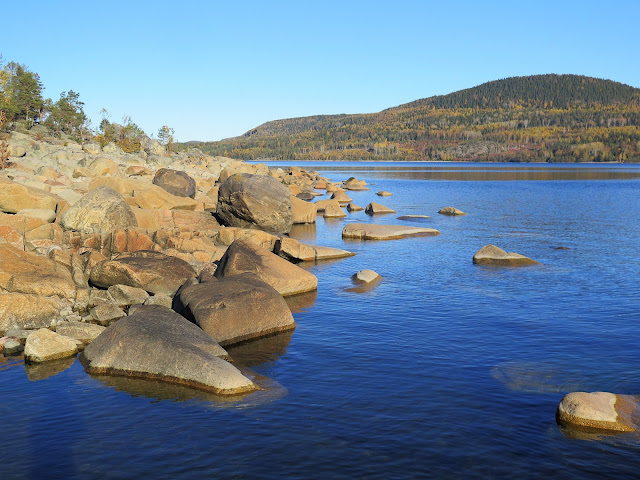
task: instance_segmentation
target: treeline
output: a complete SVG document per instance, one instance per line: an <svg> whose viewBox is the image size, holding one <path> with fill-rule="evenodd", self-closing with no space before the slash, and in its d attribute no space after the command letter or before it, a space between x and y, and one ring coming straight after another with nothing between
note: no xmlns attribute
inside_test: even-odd
<svg viewBox="0 0 640 480"><path fill-rule="evenodd" d="M448 95L424 99L372 114L319 116L279 120L261 125L242 136L218 142L191 142L189 146L196 146L207 153L245 159L342 160L358 159L403 160L451 160L565 162L600 161L640 162L640 90L616 82L572 75L540 75L499 80Z"/></svg>
<svg viewBox="0 0 640 480"><path fill-rule="evenodd" d="M106 109L102 109L102 119L97 128L92 128L90 120L84 112L84 104L80 99L80 94L71 90L62 92L56 101L42 96L43 84L38 74L32 71L25 65L11 61L7 63L0 54L0 131L21 130L28 130L37 124L45 127L48 134L81 142L93 140L104 146L109 143L114 143L128 153L139 152L142 142L149 139L143 130L126 115L122 118L122 124L109 121L110 115ZM158 130L157 139L161 145L165 146L168 153L172 149L174 130L165 125Z"/></svg>

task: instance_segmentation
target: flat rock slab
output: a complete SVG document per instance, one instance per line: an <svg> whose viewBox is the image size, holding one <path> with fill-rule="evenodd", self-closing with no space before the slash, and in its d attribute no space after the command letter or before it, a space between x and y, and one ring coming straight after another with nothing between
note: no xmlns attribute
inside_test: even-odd
<svg viewBox="0 0 640 480"><path fill-rule="evenodd" d="M398 220L413 221L422 221L426 219L431 219L432 217L425 215L404 215L397 217Z"/></svg>
<svg viewBox="0 0 640 480"><path fill-rule="evenodd" d="M473 257L473 263L478 265L501 266L510 267L534 265L538 265L539 262L519 254L511 252L507 252L494 245L484 245Z"/></svg>
<svg viewBox="0 0 640 480"><path fill-rule="evenodd" d="M387 191L380 191L376 193L376 195L381 196L392 196L392 193L391 193Z"/></svg>
<svg viewBox="0 0 640 480"><path fill-rule="evenodd" d="M104 288L119 284L140 288L153 295L157 294L174 295L180 286L189 278L197 276L195 270L184 260L158 252L150 251L138 251L121 255L113 260L107 260L100 262L93 267L90 274L90 280L94 285Z"/></svg>
<svg viewBox="0 0 640 480"><path fill-rule="evenodd" d="M78 351L76 342L72 339L56 333L45 328L41 328L27 337L24 353L25 361L37 363L63 358L75 355Z"/></svg>
<svg viewBox="0 0 640 480"><path fill-rule="evenodd" d="M211 337L201 329L178 314L166 308L158 306L145 306L137 308L136 313L117 322L109 327L84 350L81 360L88 374L124 376L155 379L171 383L184 385L220 394L236 394L251 391L257 388L253 382L241 374L239 370L221 357L226 357L226 351Z"/></svg>
<svg viewBox="0 0 640 480"><path fill-rule="evenodd" d="M284 296L297 294L317 289L317 278L309 272L293 264L281 257L247 240L239 239L231 244L221 259L215 275L218 279L247 272L253 273Z"/></svg>
<svg viewBox="0 0 640 480"><path fill-rule="evenodd" d="M105 327L89 323L77 322L65 322L56 326L56 333L76 340L85 345L87 345L97 338L105 329Z"/></svg>
<svg viewBox="0 0 640 480"><path fill-rule="evenodd" d="M581 392L573 392L564 396L557 409L556 416L557 421L562 424L613 431L628 432L637 430L638 426L631 420L639 405L634 397L627 395L621 395L605 392L595 392L591 393Z"/></svg>
<svg viewBox="0 0 640 480"><path fill-rule="evenodd" d="M347 210L350 212L362 211L363 209L364 208L360 206L351 202L347 206Z"/></svg>
<svg viewBox="0 0 640 480"><path fill-rule="evenodd" d="M207 333L223 346L295 328L295 322L288 306L281 294L254 274L246 273L227 277L218 281L196 284L183 289L180 293L180 301L184 308L184 315L191 319Z"/></svg>
<svg viewBox="0 0 640 480"><path fill-rule="evenodd" d="M284 237L277 240L274 247L274 253L287 259L293 261L312 261L334 259L345 258L355 255L355 253L340 249L329 247L311 245L303 243L291 238Z"/></svg>
<svg viewBox="0 0 640 480"><path fill-rule="evenodd" d="M388 240L416 236L435 236L441 234L438 230L430 228L415 227L411 227L399 225L381 225L361 223L349 223L343 228L342 235L343 238L350 238L370 240Z"/></svg>

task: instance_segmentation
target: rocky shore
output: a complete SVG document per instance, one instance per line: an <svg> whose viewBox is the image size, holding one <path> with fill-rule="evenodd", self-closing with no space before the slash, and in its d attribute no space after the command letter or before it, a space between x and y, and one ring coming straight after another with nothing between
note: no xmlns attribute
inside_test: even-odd
<svg viewBox="0 0 640 480"><path fill-rule="evenodd" d="M223 157L211 157L195 149L167 156L159 142L146 138L139 154L127 154L114 144L80 143L50 137L40 129L29 134L15 132L5 139L11 156L0 174L0 351L7 355L22 354L29 365L57 361L78 355L88 373L154 379L231 396L261 389L230 357L224 347L295 329L291 298L317 289L318 279L296 263L352 256L350 251L302 243L288 236L293 224L315 223L316 217L341 218L361 209L346 192L368 190L366 182L354 178L338 183L300 168L272 169ZM637 431L634 398L599 392L595 394L569 393L558 406L557 419L560 424L620 431ZM374 241L440 235L439 230L413 226L347 222L341 237L355 241ZM471 259L482 268L537 266L538 261L486 244ZM352 292L368 292L379 284L383 277L369 269L354 273ZM364 210L371 216L395 213L393 209L371 201ZM467 215L454 207L445 207L437 213L454 217ZM431 217L411 215L397 218L413 221ZM378 196L390 196L391 192L379 191ZM311 202L323 194L332 197Z"/></svg>

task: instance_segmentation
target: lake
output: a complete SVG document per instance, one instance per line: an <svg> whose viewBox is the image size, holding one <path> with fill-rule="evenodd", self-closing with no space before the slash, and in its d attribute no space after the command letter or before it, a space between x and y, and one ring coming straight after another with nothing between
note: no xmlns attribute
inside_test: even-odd
<svg viewBox="0 0 640 480"><path fill-rule="evenodd" d="M529 164L280 162L281 166L300 165L338 182L353 176L370 182L371 191L347 192L362 207L373 201L395 209L398 213L371 217L360 211L336 220L319 218L315 226L295 226L291 236L307 242L347 249L357 253L355 257L303 266L319 277L318 293L289 299L298 326L293 332L229 348L230 355L257 375L266 389L242 398L227 399L154 382L88 377L77 360L31 368L18 359L4 359L0 365L0 410L3 438L1 453L2 479L253 478L407 479L412 478L559 478L566 479L637 478L640 473L640 434L594 435L557 427L554 411L565 392L602 391L640 395L640 165L533 165ZM342 241L341 230L352 221L423 226L439 229L442 235L389 241ZM472 265L472 254L488 243L542 262L539 266L500 269ZM368 267L385 277L378 287L365 293L349 292L351 274ZM444 206L455 206L469 215L447 218L436 213ZM410 221L396 220L399 215L428 215L432 218ZM394 193L390 198L374 195L380 189Z"/></svg>

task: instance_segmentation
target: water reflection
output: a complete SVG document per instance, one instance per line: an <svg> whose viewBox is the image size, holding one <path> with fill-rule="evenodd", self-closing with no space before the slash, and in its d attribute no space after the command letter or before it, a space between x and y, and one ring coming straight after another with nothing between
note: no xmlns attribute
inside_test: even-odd
<svg viewBox="0 0 640 480"><path fill-rule="evenodd" d="M43 380L56 375L69 368L76 362L76 356L69 357L40 363L29 363L25 364L25 371L27 378L31 381L36 381Z"/></svg>
<svg viewBox="0 0 640 480"><path fill-rule="evenodd" d="M350 176L358 176L358 174L366 174L368 178L381 177L387 179L447 180L456 181L499 181L532 180L542 181L555 180L609 180L640 179L640 166L633 164L563 164L491 163L453 162L449 163L435 162L353 162L341 164L337 162L279 162L269 167L284 166L296 164L304 168L312 167L322 174L331 171L339 175L344 172Z"/></svg>
<svg viewBox="0 0 640 480"><path fill-rule="evenodd" d="M293 314L298 313L310 308L314 305L317 298L317 290L307 292L300 294L292 296L284 297L285 300L290 309Z"/></svg>
<svg viewBox="0 0 640 480"><path fill-rule="evenodd" d="M299 241L304 242L315 241L316 237L316 226L315 222L310 224L296 224L292 225L291 230L289 234L290 237Z"/></svg>
<svg viewBox="0 0 640 480"><path fill-rule="evenodd" d="M267 363L274 362L281 356L285 354L290 343L294 330L288 331L227 347L227 351L236 365L240 365L246 367L253 367Z"/></svg>

